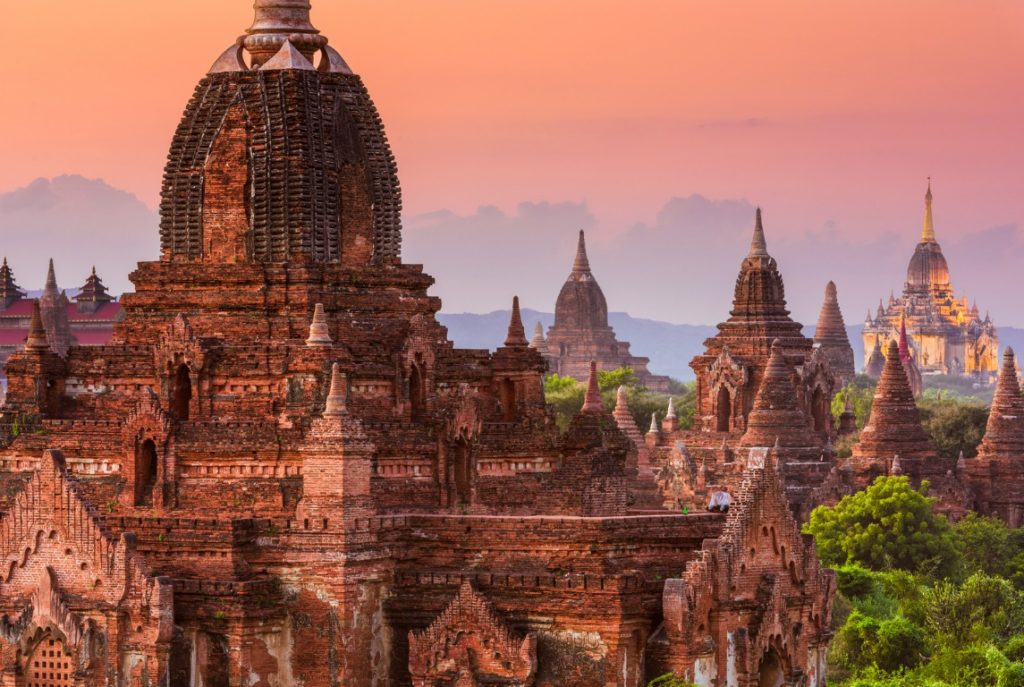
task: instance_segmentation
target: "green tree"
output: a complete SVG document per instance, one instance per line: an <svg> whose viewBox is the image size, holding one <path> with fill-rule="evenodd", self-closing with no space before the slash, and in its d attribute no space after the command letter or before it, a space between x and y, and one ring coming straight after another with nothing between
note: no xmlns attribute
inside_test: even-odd
<svg viewBox="0 0 1024 687"><path fill-rule="evenodd" d="M961 451L968 457L974 457L985 432L989 411L983 403L975 399L960 397L947 392L929 391L919 403L923 426L935 444L940 455L952 461L957 459Z"/></svg>
<svg viewBox="0 0 1024 687"><path fill-rule="evenodd" d="M979 572L989 575L1006 575L1011 562L1020 551L1011 535L1011 530L1000 519L982 516L972 512L954 526L954 531L968 572Z"/></svg>
<svg viewBox="0 0 1024 687"><path fill-rule="evenodd" d="M933 510L934 500L926 496L927 482L918 490L914 489L906 476L880 477L867 489L844 498L834 507L819 506L813 512L803 531L814 536L821 559L827 564L857 563L875 570L896 569L931 572L939 576L951 574L958 563L958 554L948 521Z"/></svg>
<svg viewBox="0 0 1024 687"><path fill-rule="evenodd" d="M960 587L948 581L939 582L925 593L927 624L939 645L961 649L969 644L1005 642L1015 635L1024 632L1024 605L1020 594L1007 580L975 572Z"/></svg>
<svg viewBox="0 0 1024 687"><path fill-rule="evenodd" d="M836 394L832 399L831 410L837 424L841 415L845 411L847 395L849 396L856 420L858 428L863 428L869 417L874 395L876 390L876 381L866 375L861 374L856 376L854 380Z"/></svg>

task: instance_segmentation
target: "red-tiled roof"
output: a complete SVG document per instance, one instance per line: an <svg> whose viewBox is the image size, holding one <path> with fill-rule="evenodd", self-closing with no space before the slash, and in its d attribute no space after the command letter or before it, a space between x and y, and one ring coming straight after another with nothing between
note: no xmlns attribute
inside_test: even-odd
<svg viewBox="0 0 1024 687"><path fill-rule="evenodd" d="M102 306L94 313L80 312L75 304L68 303L68 316L69 322L91 321L115 321L121 310L121 305L117 302L112 302ZM0 311L0 319L23 317L27 319L31 318L33 299L20 299L4 310Z"/></svg>

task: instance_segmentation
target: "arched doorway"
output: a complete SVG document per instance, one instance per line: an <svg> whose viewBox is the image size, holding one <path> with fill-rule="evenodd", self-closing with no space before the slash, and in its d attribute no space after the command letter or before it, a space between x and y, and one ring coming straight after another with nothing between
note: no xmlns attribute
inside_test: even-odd
<svg viewBox="0 0 1024 687"><path fill-rule="evenodd" d="M189 418L192 395L192 388L190 371L187 365L183 364L178 366L174 376L173 394L172 403L172 411L175 418L182 421L187 421Z"/></svg>
<svg viewBox="0 0 1024 687"><path fill-rule="evenodd" d="M827 431L826 413L828 412L827 405L824 394L820 388L816 388L812 396L811 403L811 410L814 426L814 430L818 432L823 432Z"/></svg>
<svg viewBox="0 0 1024 687"><path fill-rule="evenodd" d="M759 670L759 676L758 687L782 687L785 683L785 675L782 662L775 650L771 650L762 658Z"/></svg>
<svg viewBox="0 0 1024 687"><path fill-rule="evenodd" d="M472 468L471 453L469 444L464 438L458 440L455 445L453 465L455 493L455 505L460 506L469 504L471 498Z"/></svg>
<svg viewBox="0 0 1024 687"><path fill-rule="evenodd" d="M157 450L153 440L145 440L137 448L135 464L134 505L139 506L152 506L153 489L156 483L157 471Z"/></svg>
<svg viewBox="0 0 1024 687"><path fill-rule="evenodd" d="M425 414L426 407L425 396L425 385L419 364L412 364L409 378L409 390L411 414L413 420L420 420Z"/></svg>
<svg viewBox="0 0 1024 687"><path fill-rule="evenodd" d="M726 432L730 431L732 408L732 399L728 389L724 386L720 386L718 393L717 402L716 406L717 410L716 415L716 430L719 432Z"/></svg>
<svg viewBox="0 0 1024 687"><path fill-rule="evenodd" d="M74 660L61 639L48 634L36 646L28 660L25 671L27 687L72 687L74 683Z"/></svg>

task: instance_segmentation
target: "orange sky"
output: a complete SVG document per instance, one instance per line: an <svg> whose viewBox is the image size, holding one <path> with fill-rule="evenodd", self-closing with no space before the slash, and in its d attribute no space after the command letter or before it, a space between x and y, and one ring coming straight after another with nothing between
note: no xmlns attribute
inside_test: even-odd
<svg viewBox="0 0 1024 687"><path fill-rule="evenodd" d="M595 241L653 217L671 197L695 193L764 204L778 232L811 231L833 221L846 232L918 231L925 175L935 176L941 207L939 237L1023 220L1024 3L1017 0L829 0L314 0L313 20L362 76L381 110L398 159L409 215L445 208L465 214L486 203L510 209L520 201L585 201L598 219ZM0 0L5 26L3 105L0 109L0 192L23 186L35 177L71 173L101 178L155 206L167 144L192 89L215 58L251 21L251 0Z"/></svg>

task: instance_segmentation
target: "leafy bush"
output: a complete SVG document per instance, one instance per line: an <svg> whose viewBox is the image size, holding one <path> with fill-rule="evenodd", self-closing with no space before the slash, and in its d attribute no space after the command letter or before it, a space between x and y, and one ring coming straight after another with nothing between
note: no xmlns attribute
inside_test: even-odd
<svg viewBox="0 0 1024 687"><path fill-rule="evenodd" d="M813 511L809 522L804 527L804 532L814 536L820 557L826 564L837 565L856 563L874 570L897 569L931 573L941 576L952 574L959 562L959 555L947 519L933 511L934 500L926 496L927 482L918 490L914 489L906 476L880 477L867 489L844 498L834 507L820 506Z"/></svg>

